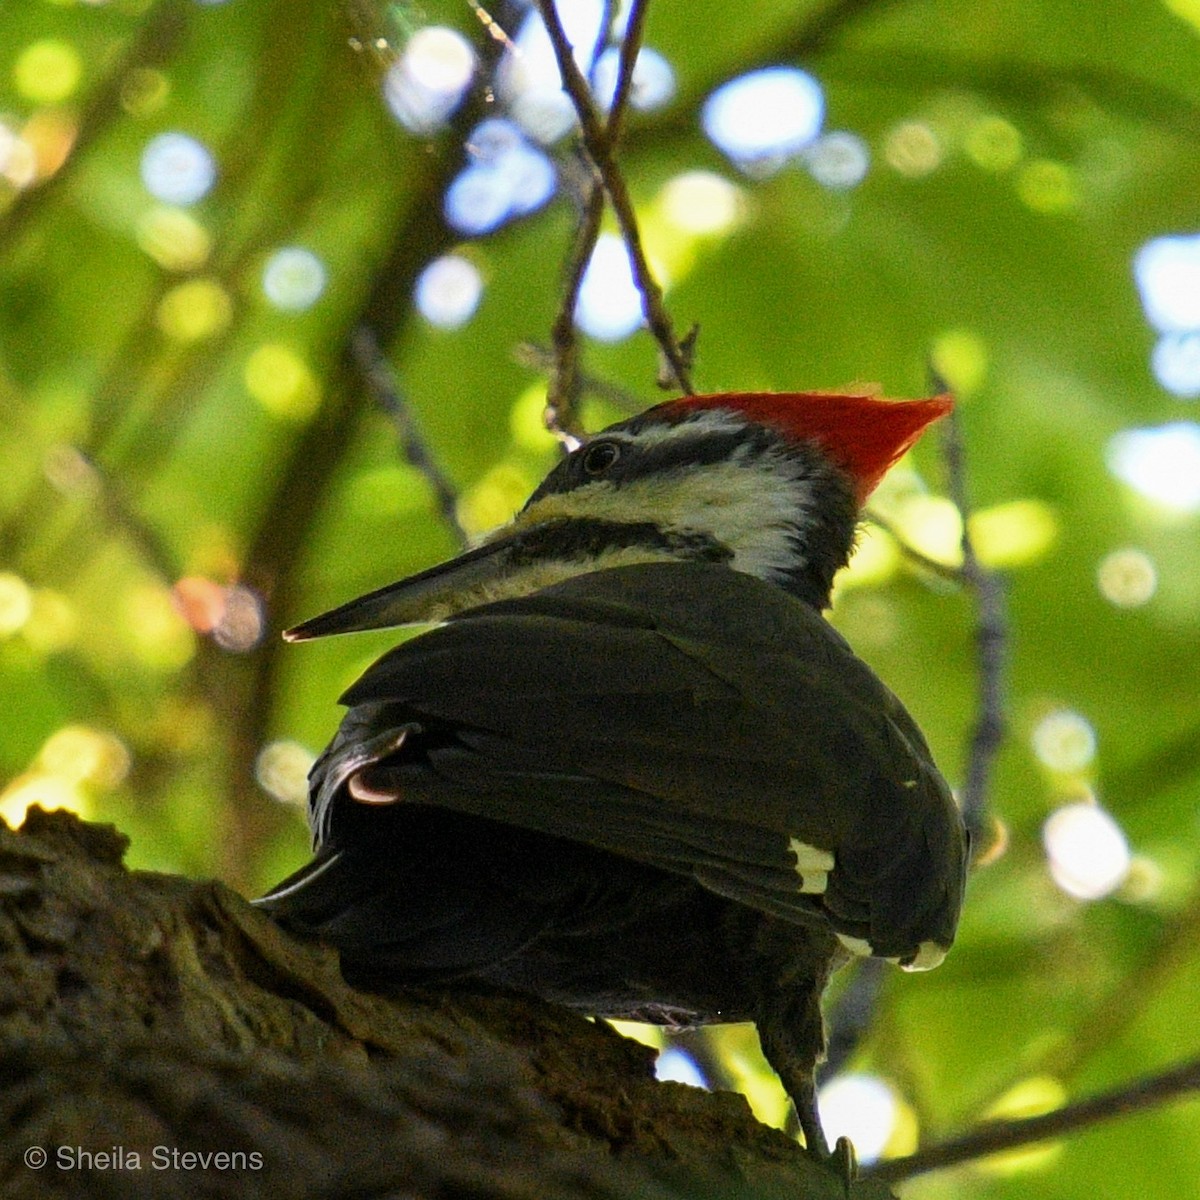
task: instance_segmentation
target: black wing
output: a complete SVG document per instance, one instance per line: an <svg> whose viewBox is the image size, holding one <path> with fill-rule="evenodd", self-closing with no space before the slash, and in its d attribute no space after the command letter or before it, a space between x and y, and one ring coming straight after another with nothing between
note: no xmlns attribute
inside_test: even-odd
<svg viewBox="0 0 1200 1200"><path fill-rule="evenodd" d="M916 725L903 707L818 613L771 585L722 566L655 563L590 573L519 599L474 608L383 656L342 698L350 708L339 734L314 769L311 817L317 842L334 847L349 807L359 832L366 814L347 786L487 818L597 847L692 878L715 893L799 923L825 918L855 952L894 957L917 966L934 965L953 939L962 897L966 847L961 817Z"/></svg>

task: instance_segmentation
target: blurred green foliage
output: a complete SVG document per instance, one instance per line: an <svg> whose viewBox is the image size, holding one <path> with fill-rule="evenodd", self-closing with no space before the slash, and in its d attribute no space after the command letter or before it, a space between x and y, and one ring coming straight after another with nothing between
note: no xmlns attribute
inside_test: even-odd
<svg viewBox="0 0 1200 1200"><path fill-rule="evenodd" d="M284 648L279 629L449 554L456 542L346 349L360 323L376 329L429 448L460 491L461 518L474 532L512 512L555 457L538 419L545 384L517 346L548 341L575 212L565 198L472 240L446 227L442 196L468 159L463 136L488 103L476 96L441 129L414 135L387 110L380 78L408 37L431 23L458 28L486 63L501 49L465 1L396 6L147 0L17 0L0 10L0 812L16 821L29 801L66 804L127 831L135 865L219 876L253 893L304 859L301 809L282 802L337 722L336 696L394 634ZM888 977L873 1032L851 1065L885 1079L904 1107L892 1148L965 1128L1016 1089L1035 1106L1093 1092L1196 1054L1200 953L1200 520L1195 505L1157 503L1113 477L1106 455L1114 433L1196 418L1194 408L1156 383L1131 263L1140 246L1163 234L1195 234L1200 217L1200 8L1183 0L1100 5L1074 0L896 0L705 5L653 0L646 40L674 69L673 100L629 119L621 158L678 326L701 324L696 380L701 390L806 389L877 380L894 396L924 392L930 358L958 392L981 552L1006 574L1012 657L1007 679L1009 733L991 796L1007 845L973 880L958 948L930 977ZM839 594L833 619L918 716L952 782L961 778L977 701L972 598L916 566L876 531ZM913 1198L1199 1196L1200 1104L1192 1100L1100 1127L1024 1158L930 1175L905 1187ZM853 186L822 185L810 161L743 175L703 137L697 113L714 87L750 69L779 62L803 66L824 88L827 129L851 131L870 154L865 177ZM1098 900L1071 897L1052 878L1042 827L1052 812L1081 801L1111 814L1133 857ZM957 533L935 437L880 492L878 511L921 550L952 562ZM655 399L656 350L645 332L610 344L585 343L585 371L616 389L584 410L592 427ZM485 284L477 312L456 329L434 328L411 298L421 270L454 249L476 268ZM216 182L192 202L154 197L142 175L150 139L173 130L209 149ZM730 223L705 235L671 223L668 185L700 169L736 188ZM282 247L310 250L324 272L313 302L282 308L264 294L264 268ZM718 1051L768 1115L779 1106L736 1031ZM493 15L513 31L520 15L504 5Z"/></svg>

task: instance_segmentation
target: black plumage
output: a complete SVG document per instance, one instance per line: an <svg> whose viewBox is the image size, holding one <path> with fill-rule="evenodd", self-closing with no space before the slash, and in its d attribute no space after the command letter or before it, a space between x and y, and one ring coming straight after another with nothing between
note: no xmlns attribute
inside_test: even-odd
<svg viewBox="0 0 1200 1200"><path fill-rule="evenodd" d="M766 1054L794 1100L810 1149L826 1152L815 1105L813 1069L824 1047L819 1001L830 973L851 954L876 954L917 970L936 965L952 942L962 900L967 842L957 807L912 717L821 616L836 572L847 562L860 506L889 465L950 405L946 397L895 405L865 396L747 394L682 398L612 427L563 459L509 526L459 558L324 614L291 631L295 639L389 625L444 621L381 657L342 698L350 711L312 772L309 813L318 856L259 902L283 921L335 942L350 978L374 987L461 980L529 991L593 1014L681 1024L754 1020Z"/></svg>
<svg viewBox="0 0 1200 1200"><path fill-rule="evenodd" d="M473 608L384 655L342 698L350 708L337 735L314 769L311 816L321 855L264 901L276 915L336 942L349 975L372 985L467 978L531 991L591 1013L687 1024L756 1020L768 1056L792 1091L805 1088L823 1044L818 1001L830 970L846 956L836 933L868 943L873 953L906 961L930 942L949 947L962 899L964 848L961 820L918 728L898 701L811 606L751 576L706 563L655 563L584 574L528 596ZM823 893L802 892L793 839L834 857ZM347 791L352 780L362 796L396 797L396 804L361 803Z"/></svg>

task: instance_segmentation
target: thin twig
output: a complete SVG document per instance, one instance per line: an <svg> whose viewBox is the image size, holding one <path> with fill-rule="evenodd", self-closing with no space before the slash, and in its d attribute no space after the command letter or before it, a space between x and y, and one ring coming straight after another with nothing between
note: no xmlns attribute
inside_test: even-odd
<svg viewBox="0 0 1200 1200"><path fill-rule="evenodd" d="M566 263L563 298L551 328L553 355L552 371L547 393L545 417L547 426L569 448L577 445L582 435L577 404L581 393L580 355L575 323L575 312L583 279L600 231L604 202L603 186L595 177L582 198L580 217L571 250Z"/></svg>
<svg viewBox="0 0 1200 1200"><path fill-rule="evenodd" d="M609 402L630 416L644 410L645 402L642 397L616 383L580 370L579 375L579 394L594 396ZM552 373L556 369L555 352L551 349L533 342L522 342L517 345L513 353L515 361L534 370Z"/></svg>
<svg viewBox="0 0 1200 1200"><path fill-rule="evenodd" d="M598 65L602 55L612 41L614 24L617 16L617 7L616 0L604 0L596 37L590 54L588 74L589 81L594 85Z"/></svg>
<svg viewBox="0 0 1200 1200"><path fill-rule="evenodd" d="M641 296L646 323L661 349L676 383L687 394L692 394L689 365L677 339L659 287L647 260L630 194L615 158L616 136L619 132L645 20L646 0L634 0L622 47L614 102L606 122L598 110L586 79L575 62L572 49L552 0L536 0L552 44L564 86L579 119L583 145L601 177L629 253L635 283Z"/></svg>
<svg viewBox="0 0 1200 1200"><path fill-rule="evenodd" d="M960 796L965 823L977 852L986 850L989 833L987 826L988 790L992 767L1005 733L1004 670L1007 652L1007 622L1001 578L981 566L969 530L970 505L967 490L964 441L956 409L950 413L942 427L942 443L950 496L961 516L962 579L975 596L978 618L976 637L979 684L978 712L970 743L966 772Z"/></svg>
<svg viewBox="0 0 1200 1200"><path fill-rule="evenodd" d="M51 451L45 462L45 474L52 486L65 496L90 498L110 526L123 532L139 553L144 563L168 585L175 583L182 573L178 558L171 544L140 513L117 476L106 470L96 458L76 446L63 444Z"/></svg>
<svg viewBox="0 0 1200 1200"><path fill-rule="evenodd" d="M1064 1135L1109 1119L1153 1107L1200 1089L1200 1057L1159 1073L1041 1115L1019 1119L988 1122L962 1137L931 1146L905 1157L862 1168L863 1176L894 1183L922 1173Z"/></svg>
<svg viewBox="0 0 1200 1200"><path fill-rule="evenodd" d="M408 404L398 389L393 373L372 328L362 323L355 331L351 343L354 362L375 399L393 420L402 450L408 462L426 478L433 490L440 514L454 532L461 545L467 545L468 537L457 517L458 496L454 486L435 461L418 428Z"/></svg>
<svg viewBox="0 0 1200 1200"><path fill-rule="evenodd" d="M634 71L643 40L645 23L648 10L648 0L634 0L620 45L618 60L618 71L606 129L609 148L614 152L619 142L632 88Z"/></svg>
<svg viewBox="0 0 1200 1200"><path fill-rule="evenodd" d="M904 556L922 568L943 579L962 585L965 581L962 569L945 563L926 554L910 544L891 522L873 510L866 510L863 515L864 519L891 536L895 541Z"/></svg>

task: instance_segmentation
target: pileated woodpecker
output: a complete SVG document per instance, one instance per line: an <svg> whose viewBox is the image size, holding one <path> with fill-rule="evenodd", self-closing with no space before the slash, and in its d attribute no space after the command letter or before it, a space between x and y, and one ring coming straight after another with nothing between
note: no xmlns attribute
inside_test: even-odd
<svg viewBox="0 0 1200 1200"><path fill-rule="evenodd" d="M810 1151L828 1154L815 1106L813 1070L825 1047L819 1000L831 972L854 955L879 955L913 971L937 966L952 943L962 900L967 841L958 809L913 718L822 617L836 572L848 561L862 504L884 473L950 405L948 397L897 403L853 394L724 394L674 399L596 434L557 465L510 524L461 556L297 626L289 640L432 621L442 623L385 654L341 698L350 711L312 771L309 813L317 857L258 902L286 924L316 933L338 946L349 979L371 987L462 979L531 992L592 1014L680 1025L750 1020L793 1101Z"/></svg>

